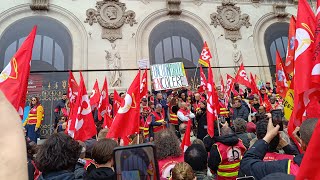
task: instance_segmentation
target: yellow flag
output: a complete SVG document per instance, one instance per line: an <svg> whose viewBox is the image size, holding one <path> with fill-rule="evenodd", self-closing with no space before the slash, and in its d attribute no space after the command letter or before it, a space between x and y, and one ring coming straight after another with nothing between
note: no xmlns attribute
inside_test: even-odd
<svg viewBox="0 0 320 180"><path fill-rule="evenodd" d="M293 112L294 102L294 93L293 89L289 89L287 92L283 103L284 107L284 116L289 122L292 112Z"/></svg>

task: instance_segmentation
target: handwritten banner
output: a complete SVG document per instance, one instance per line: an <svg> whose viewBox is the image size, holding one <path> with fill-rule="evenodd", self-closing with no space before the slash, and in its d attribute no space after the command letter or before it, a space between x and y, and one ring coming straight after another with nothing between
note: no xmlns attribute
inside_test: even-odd
<svg viewBox="0 0 320 180"><path fill-rule="evenodd" d="M188 83L183 63L182 62L179 62L175 63L159 64L153 65L151 66L151 70L153 86L154 90L158 91L161 90L172 89L177 88L184 87L188 86Z"/></svg>

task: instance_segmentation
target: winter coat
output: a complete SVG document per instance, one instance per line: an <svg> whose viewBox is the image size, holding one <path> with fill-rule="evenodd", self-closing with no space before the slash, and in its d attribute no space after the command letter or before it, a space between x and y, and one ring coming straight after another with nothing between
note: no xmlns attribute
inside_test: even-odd
<svg viewBox="0 0 320 180"><path fill-rule="evenodd" d="M244 119L244 120L248 121L249 112L248 108L247 108L243 105L241 105L241 106L237 108L233 108L233 119L240 118Z"/></svg>
<svg viewBox="0 0 320 180"><path fill-rule="evenodd" d="M75 180L75 178L74 173L66 170L62 170L64 171L51 172L46 174L44 173L43 173L39 176L38 180Z"/></svg>

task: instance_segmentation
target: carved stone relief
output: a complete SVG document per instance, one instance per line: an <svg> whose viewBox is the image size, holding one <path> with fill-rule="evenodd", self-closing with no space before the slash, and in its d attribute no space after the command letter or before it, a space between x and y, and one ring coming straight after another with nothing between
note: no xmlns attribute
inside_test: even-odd
<svg viewBox="0 0 320 180"><path fill-rule="evenodd" d="M32 0L31 4L30 6L31 10L49 10L49 0Z"/></svg>
<svg viewBox="0 0 320 180"><path fill-rule="evenodd" d="M102 34L103 35L101 35L103 39L107 39L111 42L113 42L118 39L122 39L122 32L120 28L124 25L124 23L128 24L132 26L137 23L135 19L135 12L130 10L126 11L126 7L125 3L118 2L120 1L118 0L105 0L101 1L96 2L96 10L91 8L86 11L87 19L86 17L85 23L89 23L90 26L94 25L92 24L97 22L103 27Z"/></svg>
<svg viewBox="0 0 320 180"><path fill-rule="evenodd" d="M286 5L283 3L275 3L273 6L273 10L276 17L280 18L284 18L288 16L290 14L286 12Z"/></svg>
<svg viewBox="0 0 320 180"><path fill-rule="evenodd" d="M198 6L202 5L203 1L202 3L202 0L194 0L194 4Z"/></svg>
<svg viewBox="0 0 320 180"><path fill-rule="evenodd" d="M240 66L243 61L242 57L242 53L238 48L237 44L235 43L233 43L233 49L234 47L233 51L232 56L234 62L235 68L234 67L235 74L238 70L239 65Z"/></svg>
<svg viewBox="0 0 320 180"><path fill-rule="evenodd" d="M236 7L234 2L230 0L225 0L222 2L222 6L218 6L217 9L217 13L213 13L210 15L211 21L211 25L215 25L213 26L216 27L220 25L224 28L225 32L225 37L226 39L230 39L231 41L236 42L237 40L242 38L240 31L241 27L244 26L248 28L253 25L249 22L250 18L248 14L241 14L240 7Z"/></svg>
<svg viewBox="0 0 320 180"><path fill-rule="evenodd" d="M115 70L109 72L109 86L114 87L120 87L121 85L122 72L120 71L121 65L121 57L119 51L116 50L116 44L112 43L111 45L112 49L108 51L109 50L105 50L106 54L105 58L107 62L107 67L110 69Z"/></svg>
<svg viewBox="0 0 320 180"><path fill-rule="evenodd" d="M180 8L181 0L167 0L167 3L168 15L179 15L183 12L182 11Z"/></svg>

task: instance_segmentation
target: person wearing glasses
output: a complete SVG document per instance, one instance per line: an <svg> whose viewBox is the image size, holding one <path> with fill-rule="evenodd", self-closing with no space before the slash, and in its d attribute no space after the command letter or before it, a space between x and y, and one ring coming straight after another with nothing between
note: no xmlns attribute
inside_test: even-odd
<svg viewBox="0 0 320 180"><path fill-rule="evenodd" d="M24 123L23 126L25 127L26 131L26 136L29 137L30 140L36 143L37 143L38 133L39 128L43 120L44 116L44 110L42 105L40 104L39 99L38 97L32 97L30 107L30 111L28 117Z"/></svg>
<svg viewBox="0 0 320 180"><path fill-rule="evenodd" d="M56 127L55 132L59 133L60 132L64 132L66 128L67 117L65 116L61 116L59 119L59 121L57 125L57 129Z"/></svg>

